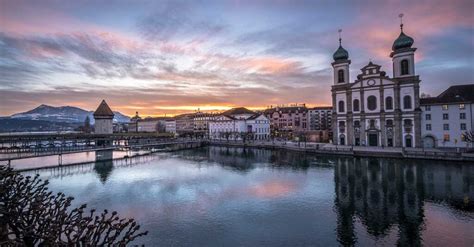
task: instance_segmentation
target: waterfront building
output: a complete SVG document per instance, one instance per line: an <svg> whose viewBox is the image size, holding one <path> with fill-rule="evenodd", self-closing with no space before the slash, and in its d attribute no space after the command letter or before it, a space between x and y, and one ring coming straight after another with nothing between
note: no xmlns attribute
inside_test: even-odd
<svg viewBox="0 0 474 247"><path fill-rule="evenodd" d="M309 121L309 130L313 131L316 130L330 130L331 128L332 112L332 106L325 106L321 107L316 107L310 108L308 109Z"/></svg>
<svg viewBox="0 0 474 247"><path fill-rule="evenodd" d="M474 118L473 114L474 106L474 84L468 85L460 85L452 86L436 97L424 98L420 99L420 103L422 111L421 125L422 129L422 137L423 147L427 148L444 147L469 147L469 143L465 142L464 135L466 132L473 131L474 127Z"/></svg>
<svg viewBox="0 0 474 247"><path fill-rule="evenodd" d="M209 126L209 122L213 121L216 116L216 114L210 113L206 113L198 111L199 112L194 113L193 119L194 129L194 133L196 133L203 136L208 134Z"/></svg>
<svg viewBox="0 0 474 247"><path fill-rule="evenodd" d="M309 131L306 132L306 141L317 142L329 142L332 138L332 130L331 126L332 114L332 106L324 106L318 107L308 108L308 111Z"/></svg>
<svg viewBox="0 0 474 247"><path fill-rule="evenodd" d="M176 130L177 134L183 135L186 134L190 134L194 133L194 117L192 113L187 113L189 114L184 114L178 115L175 117L176 123Z"/></svg>
<svg viewBox="0 0 474 247"><path fill-rule="evenodd" d="M281 106L271 107L265 110L264 110L263 114L270 120L271 124L271 132L273 136L278 137L291 137L299 132L303 132L309 130L308 112L308 108L303 104L300 105L296 104L295 105L285 106Z"/></svg>
<svg viewBox="0 0 474 247"><path fill-rule="evenodd" d="M171 133L175 134L177 133L176 130L176 119L172 118L171 119L167 119L165 122L165 130L167 133Z"/></svg>
<svg viewBox="0 0 474 247"><path fill-rule="evenodd" d="M142 119L139 115L138 110L135 115L135 116L130 119L130 122L128 126L128 132L138 132L138 121Z"/></svg>
<svg viewBox="0 0 474 247"><path fill-rule="evenodd" d="M168 117L151 117L141 118L138 113L137 111L135 116L131 118L131 120L129 124L129 132L157 132L161 133L165 132L165 124L166 120L171 119Z"/></svg>
<svg viewBox="0 0 474 247"><path fill-rule="evenodd" d="M183 135L184 134L189 134L200 135L202 136L207 135L210 121L214 120L216 114L197 111L198 112L192 113L182 114L175 117L176 133Z"/></svg>
<svg viewBox="0 0 474 247"><path fill-rule="evenodd" d="M209 138L213 139L240 140L244 139L261 140L267 140L270 136L270 120L265 115L251 111L245 108L242 107L238 108L234 108L214 117L214 119L209 122Z"/></svg>
<svg viewBox="0 0 474 247"><path fill-rule="evenodd" d="M95 122L94 125L94 133L97 134L112 134L113 132L113 122L114 114L113 112L108 105L105 100L102 100L102 101L96 110L93 114Z"/></svg>
<svg viewBox="0 0 474 247"><path fill-rule="evenodd" d="M385 72L381 70L381 66L370 62L361 69L361 73L357 76L355 81L351 82L349 73L351 61L348 52L342 46L340 37L339 42L339 47L333 55L334 83L332 87L333 114L332 118L333 143L340 145L359 145L405 147L421 147L421 114L419 94L419 77L415 72L415 60L414 56L416 48L412 47L414 40L403 32L403 24L400 24L401 31L399 37L394 41L390 55L393 66L393 77L387 76Z"/></svg>

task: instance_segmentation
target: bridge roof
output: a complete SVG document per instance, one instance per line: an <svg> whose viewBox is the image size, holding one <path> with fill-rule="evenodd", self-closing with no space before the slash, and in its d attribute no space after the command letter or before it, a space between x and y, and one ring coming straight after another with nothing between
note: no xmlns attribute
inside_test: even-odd
<svg viewBox="0 0 474 247"><path fill-rule="evenodd" d="M104 99L99 106L93 114L94 116L98 116L114 117L114 113L113 112Z"/></svg>

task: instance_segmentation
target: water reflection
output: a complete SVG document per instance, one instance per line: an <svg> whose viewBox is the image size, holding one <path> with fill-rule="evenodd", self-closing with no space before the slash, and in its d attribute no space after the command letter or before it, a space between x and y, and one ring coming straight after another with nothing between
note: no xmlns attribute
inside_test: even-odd
<svg viewBox="0 0 474 247"><path fill-rule="evenodd" d="M94 164L94 170L97 174L99 178L102 183L105 183L110 175L113 169L113 161L111 160L107 161L103 161L97 162Z"/></svg>
<svg viewBox="0 0 474 247"><path fill-rule="evenodd" d="M474 207L473 199L474 185L472 166L464 164L456 164L450 165L433 162L410 162L398 160L370 159L353 159L351 160L338 160L335 170L334 175L336 197L335 202L335 208L337 212L337 232L340 243L344 245L353 245L358 241L355 232L355 216L361 220L369 234L377 238L387 236L392 226L398 225L398 245L421 245L422 241L421 233L424 226L424 202L429 200L447 204L452 207L461 211L472 212Z"/></svg>
<svg viewBox="0 0 474 247"><path fill-rule="evenodd" d="M42 177L51 178L51 188L56 191L62 191L95 208L112 208L138 220L150 233L143 241L152 247L158 243L165 246L293 246L297 244L309 246L322 245L328 246L345 245L441 245L472 246L474 239L471 233L474 229L474 173L472 164L412 161L392 159L377 159L322 156L287 151L217 147L210 147L144 156L105 163L100 162L87 165L65 167L40 171Z"/></svg>

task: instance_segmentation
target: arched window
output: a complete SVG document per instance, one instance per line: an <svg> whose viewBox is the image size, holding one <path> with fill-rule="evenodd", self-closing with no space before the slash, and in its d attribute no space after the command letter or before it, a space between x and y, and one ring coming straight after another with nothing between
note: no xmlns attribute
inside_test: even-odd
<svg viewBox="0 0 474 247"><path fill-rule="evenodd" d="M344 101L339 101L338 106L338 111L340 112L344 112L345 111L344 106Z"/></svg>
<svg viewBox="0 0 474 247"><path fill-rule="evenodd" d="M386 97L385 102L385 106L386 110L393 110L393 98L389 96L390 97Z"/></svg>
<svg viewBox="0 0 474 247"><path fill-rule="evenodd" d="M411 97L408 95L406 95L405 97L404 95L403 102L404 109L410 109L412 108L411 103Z"/></svg>
<svg viewBox="0 0 474 247"><path fill-rule="evenodd" d="M344 78L344 70L340 69L342 70L338 70L338 83L343 83L345 81Z"/></svg>
<svg viewBox="0 0 474 247"><path fill-rule="evenodd" d="M372 95L367 98L367 105L368 109L372 111L376 109L377 107L377 100L375 96Z"/></svg>
<svg viewBox="0 0 474 247"><path fill-rule="evenodd" d="M353 102L353 111L356 112L354 111L359 111L360 109L359 104L359 100L357 99L356 98Z"/></svg>
<svg viewBox="0 0 474 247"><path fill-rule="evenodd" d="M409 74L409 71L408 60L404 59L406 60L402 60L400 64L401 66L401 75L405 75Z"/></svg>

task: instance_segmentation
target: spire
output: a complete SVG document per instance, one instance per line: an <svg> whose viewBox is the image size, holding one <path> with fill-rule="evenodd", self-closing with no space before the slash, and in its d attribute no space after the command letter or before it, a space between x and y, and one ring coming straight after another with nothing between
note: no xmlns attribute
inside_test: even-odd
<svg viewBox="0 0 474 247"><path fill-rule="evenodd" d="M341 35L342 29L340 29L338 30L339 36L339 46L335 53L333 54L333 58L335 61L342 60L347 60L349 58L349 54L348 54L347 50L345 50L342 46L342 40Z"/></svg>
<svg viewBox="0 0 474 247"><path fill-rule="evenodd" d="M392 46L392 50L395 51L406 48L411 48L414 42L413 38L410 37L403 33L403 16L405 16L401 13L398 17L400 18L400 29L401 31L399 36L394 42Z"/></svg>
<svg viewBox="0 0 474 247"><path fill-rule="evenodd" d="M402 34L403 32L403 18L404 14L402 13L399 14L400 22L400 27Z"/></svg>
<svg viewBox="0 0 474 247"><path fill-rule="evenodd" d="M341 43L342 40L341 36L342 30L343 29L339 29L338 31L339 35L339 45L341 48L342 44L341 45L342 41Z"/></svg>

